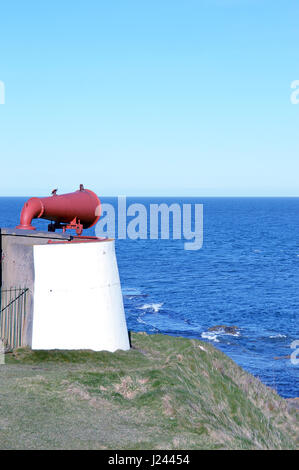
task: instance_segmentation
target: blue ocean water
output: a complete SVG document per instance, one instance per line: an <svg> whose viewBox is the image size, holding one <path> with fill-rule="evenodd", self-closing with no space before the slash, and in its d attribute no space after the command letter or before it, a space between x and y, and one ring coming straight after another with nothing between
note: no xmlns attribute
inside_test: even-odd
<svg viewBox="0 0 299 470"><path fill-rule="evenodd" d="M299 274L299 198L160 198L156 199L128 198L127 205L138 202L148 207L151 202L170 204L174 202L204 204L204 241L202 249L195 251L184 251L184 240L116 240L116 248L128 326L131 331L157 332L209 341L228 355L245 369L257 376L266 384L276 389L281 396L294 397L299 395L299 365L293 364L288 356L294 351L290 346L293 340L299 340L298 320L299 316L298 288ZM0 226L16 226L21 208L27 198L0 198ZM222 330L215 332L207 330L216 325L238 326L237 334L227 334ZM47 221L36 221L35 226L46 230ZM103 198L102 201L117 205L117 198ZM94 234L94 229L89 229L85 234Z"/></svg>

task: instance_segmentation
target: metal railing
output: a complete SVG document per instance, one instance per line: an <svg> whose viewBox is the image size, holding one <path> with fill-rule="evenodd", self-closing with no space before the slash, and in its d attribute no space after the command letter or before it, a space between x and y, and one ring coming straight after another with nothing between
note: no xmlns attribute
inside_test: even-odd
<svg viewBox="0 0 299 470"><path fill-rule="evenodd" d="M0 314L0 339L4 340L10 348L14 349L23 346L24 330L26 316L27 296L28 288L11 288L9 289L1 289Z"/></svg>

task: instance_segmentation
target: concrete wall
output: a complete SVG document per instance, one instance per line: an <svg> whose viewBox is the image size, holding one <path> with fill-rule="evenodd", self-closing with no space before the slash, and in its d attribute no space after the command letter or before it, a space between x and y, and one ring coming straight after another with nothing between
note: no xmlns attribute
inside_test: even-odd
<svg viewBox="0 0 299 470"><path fill-rule="evenodd" d="M114 351L118 349L126 350L130 348L119 276L114 247L114 240L74 243L65 243L34 246L35 285L34 302L34 313L32 349L85 349Z"/></svg>
<svg viewBox="0 0 299 470"><path fill-rule="evenodd" d="M30 231L14 229L0 229L1 267L1 289L29 288L23 344L38 349L86 349L114 351L118 349L130 349L129 341L114 245L114 240L73 242L70 234ZM57 243L48 243L50 240Z"/></svg>
<svg viewBox="0 0 299 470"><path fill-rule="evenodd" d="M30 346L32 341L33 304L34 281L35 277L34 271L33 246L37 244L42 245L47 244L49 240L59 241L60 240L70 240L72 237L68 234L32 231L4 228L0 228L0 258L1 262L0 277L0 285L2 289L19 288L29 288L29 293L27 300L26 322L24 330L24 345Z"/></svg>

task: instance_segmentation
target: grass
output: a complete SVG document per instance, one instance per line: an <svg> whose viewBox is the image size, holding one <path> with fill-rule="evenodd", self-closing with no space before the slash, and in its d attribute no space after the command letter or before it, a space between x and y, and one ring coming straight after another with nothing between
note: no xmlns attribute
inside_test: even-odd
<svg viewBox="0 0 299 470"><path fill-rule="evenodd" d="M139 334L132 334L132 350L113 353L85 351L32 351L28 349L19 349L6 356L6 365L1 366L0 397L0 449L293 449L298 448L299 413L273 391L238 366L230 359L211 345L200 341L160 335Z"/></svg>

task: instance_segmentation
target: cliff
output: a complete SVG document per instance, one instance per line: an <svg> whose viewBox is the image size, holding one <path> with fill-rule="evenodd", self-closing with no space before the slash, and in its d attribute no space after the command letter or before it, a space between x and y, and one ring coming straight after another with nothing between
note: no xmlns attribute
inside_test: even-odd
<svg viewBox="0 0 299 470"><path fill-rule="evenodd" d="M271 389L246 372L220 351L205 342L161 335L140 334L132 334L132 350L113 353L85 351L32 351L28 349L19 349L6 355L6 365L1 366L0 394L1 398L0 437L1 449L192 449L291 449L298 448L299 413Z"/></svg>

